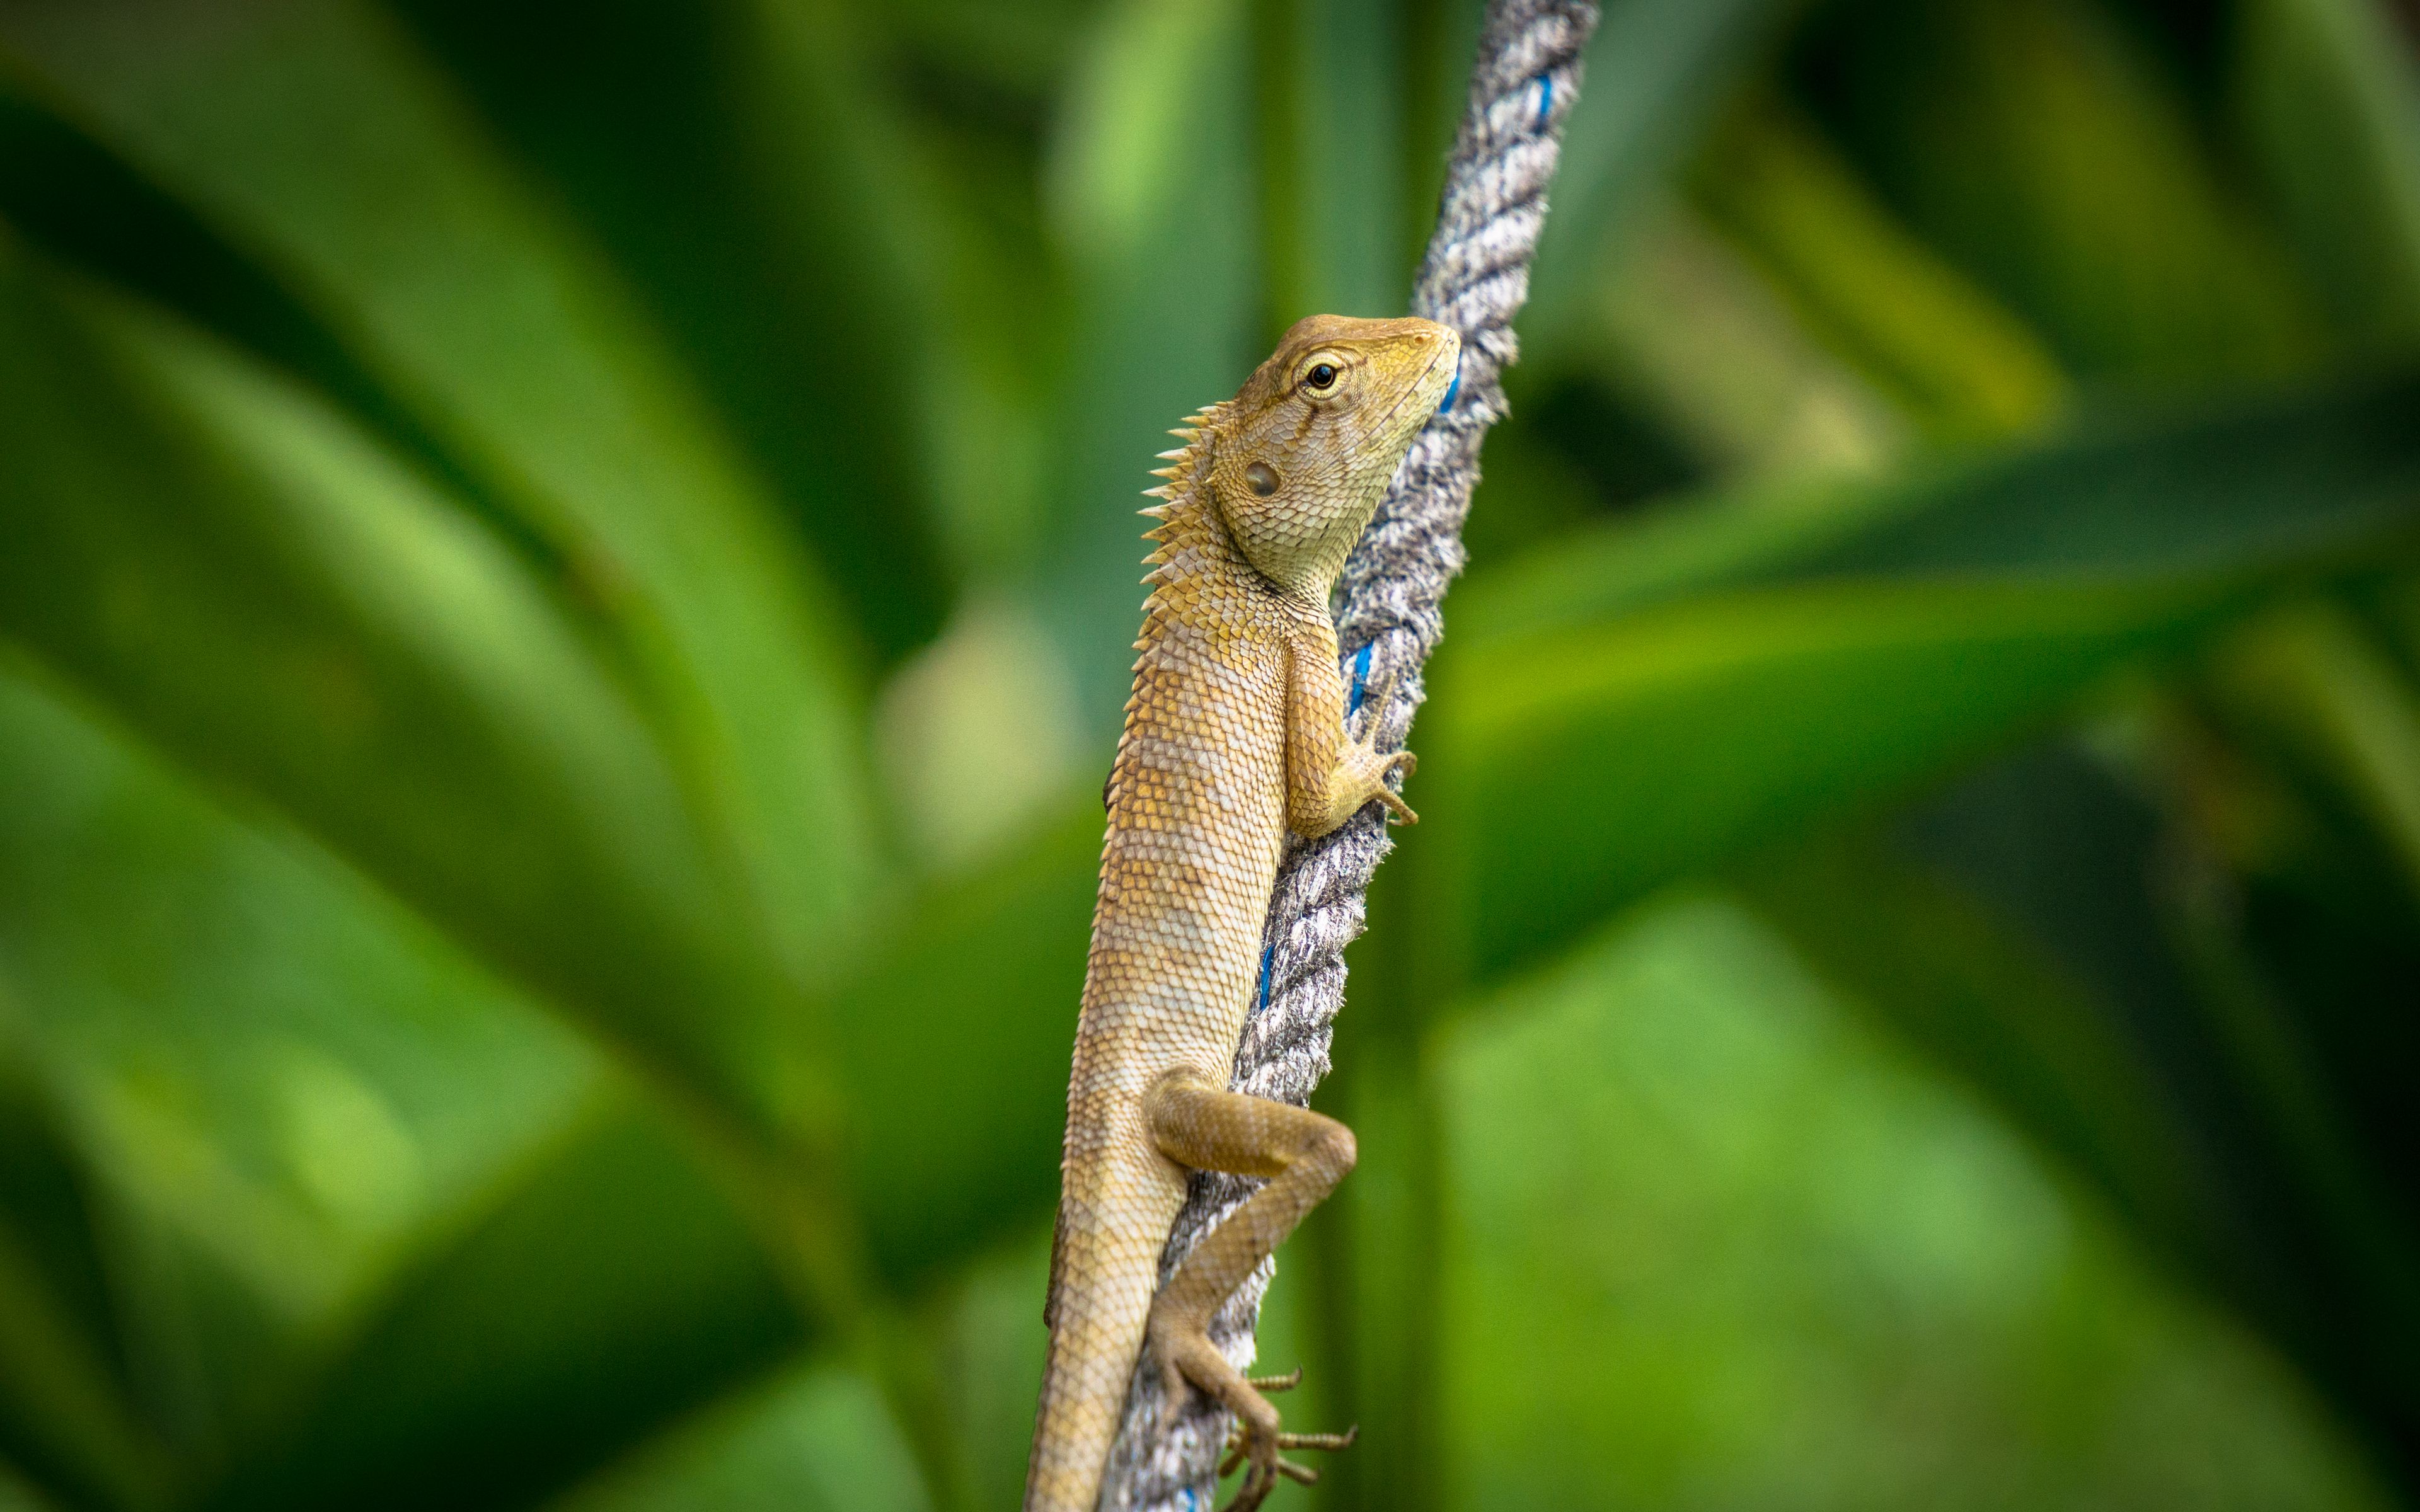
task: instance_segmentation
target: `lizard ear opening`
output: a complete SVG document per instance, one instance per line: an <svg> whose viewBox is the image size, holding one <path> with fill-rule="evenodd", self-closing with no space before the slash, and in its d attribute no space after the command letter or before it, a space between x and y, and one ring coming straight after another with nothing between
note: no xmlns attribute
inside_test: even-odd
<svg viewBox="0 0 2420 1512"><path fill-rule="evenodd" d="M1277 471L1264 461L1254 461L1244 470L1244 476L1247 486L1256 497L1265 498L1275 495L1281 484Z"/></svg>

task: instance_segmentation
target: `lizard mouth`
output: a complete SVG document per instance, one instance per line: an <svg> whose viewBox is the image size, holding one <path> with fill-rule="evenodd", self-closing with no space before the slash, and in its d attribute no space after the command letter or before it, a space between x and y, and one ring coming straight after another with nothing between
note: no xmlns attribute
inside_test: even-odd
<svg viewBox="0 0 2420 1512"><path fill-rule="evenodd" d="M1460 341L1449 331L1448 339L1421 371L1418 381L1406 389L1382 416L1380 422L1381 428L1392 423L1419 393L1429 391L1433 378L1442 364L1458 363L1461 347ZM1435 413L1435 401L1431 407L1431 413ZM1426 423L1428 416L1422 416L1422 424Z"/></svg>

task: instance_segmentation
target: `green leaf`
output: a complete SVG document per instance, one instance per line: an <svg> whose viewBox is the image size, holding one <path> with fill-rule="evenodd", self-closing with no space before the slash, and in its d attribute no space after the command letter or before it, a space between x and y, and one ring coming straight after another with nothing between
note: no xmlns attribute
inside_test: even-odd
<svg viewBox="0 0 2420 1512"><path fill-rule="evenodd" d="M240 824L161 764L17 675L0 675L0 979L11 993L7 1037L112 1200L183 1235L260 1296L269 1313L302 1335L334 1325L429 1222L492 1180L497 1166L552 1133L591 1095L601 1065L588 1049L459 956L422 922L283 825ZM220 1381L236 1398L220 1415L238 1416L273 1371L250 1358Z"/></svg>
<svg viewBox="0 0 2420 1512"><path fill-rule="evenodd" d="M733 939L731 895L706 858L680 791L638 717L544 598L473 526L310 400L161 319L63 282L0 244L0 446L13 460L0 486L0 625L185 764L275 804L517 979L743 1119L767 1116L764 1027L773 972L747 936Z"/></svg>
<svg viewBox="0 0 2420 1512"><path fill-rule="evenodd" d="M1401 7L1381 0L1313 0L1308 4L1268 4L1264 1L1255 17L1263 40L1264 67L1280 59L1291 65L1292 120L1268 118L1268 80L1262 80L1264 184L1273 224L1280 187L1291 187L1293 226L1264 225L1264 255L1271 265L1271 324L1319 312L1375 316L1399 313L1406 304L1413 262L1400 231L1407 222L1408 187L1404 180L1406 102L1401 98L1407 23ZM1276 273L1285 235L1299 261L1298 299L1290 299ZM1291 186L1280 186L1270 160L1280 151L1295 154L1299 167ZM1291 26L1290 44L1272 59L1265 34L1279 25Z"/></svg>
<svg viewBox="0 0 2420 1512"><path fill-rule="evenodd" d="M1047 1291L1050 1242L1047 1218L1021 1239L968 1265L926 1315L944 1384L946 1409L956 1450L954 1478L966 1512L1016 1504L1022 1495L1032 1433L1034 1404L1045 1365L1047 1334L1034 1326L1034 1302ZM1263 1338L1282 1320L1264 1313ZM1285 1358L1264 1348L1262 1362Z"/></svg>
<svg viewBox="0 0 2420 1512"><path fill-rule="evenodd" d="M2420 338L2420 79L2408 36L2399 34L2389 8L2365 0L2247 0L2237 7L2230 50L2236 108L2246 138L2305 270L2306 281L2335 319L2338 338L2355 349L2408 352Z"/></svg>
<svg viewBox="0 0 2420 1512"><path fill-rule="evenodd" d="M929 420L933 354L923 351L931 237L909 236L923 188L887 159L892 100L857 82L872 69L866 16L729 1L684 6L556 3L498 7L467 0L395 0L394 6L516 155L565 195L698 373L702 388L777 489L780 507L805 533L855 621L887 658L904 654L939 632L949 587L937 526Z"/></svg>
<svg viewBox="0 0 2420 1512"><path fill-rule="evenodd" d="M307 1411L238 1455L197 1505L225 1512L328 1506L510 1508L560 1490L691 1409L771 1366L806 1342L803 1329L756 1232L730 1205L720 1183L657 1118L610 1101L463 1233L408 1273L318 1381Z"/></svg>
<svg viewBox="0 0 2420 1512"><path fill-rule="evenodd" d="M2142 413L2105 415L2040 443L1919 464L1894 479L1778 483L1712 501L1683 500L1639 521L1609 523L1480 576L1455 599L1455 640L1464 645L1618 615L1718 589L1822 578L1923 575L2228 572L2362 536L2408 517L2420 485L2420 450L2410 441L2408 417L2420 399L2420 378L2403 373L2314 391Z"/></svg>
<svg viewBox="0 0 2420 1512"><path fill-rule="evenodd" d="M1439 663L1433 680L1441 713L1422 747L1435 772L1432 873L1450 878L1435 917L1460 921L1464 968L1490 978L1564 944L1607 912L1771 835L1887 796L1978 755L2062 708L2084 686L2126 659L2178 641L2234 608L2242 590L2222 579L2155 586L2011 584L1819 587L1747 593L1488 643Z"/></svg>
<svg viewBox="0 0 2420 1512"><path fill-rule="evenodd" d="M2169 1262L2244 1313L2304 1368L2376 1446L2408 1443L2420 1399L2411 1365L2420 1251L2392 1165L2363 1133L2377 1126L2340 1076L2342 1026L2329 1015L2289 1014L2238 936L2240 910L2185 837L2095 764L2065 750L2030 751L1926 802L1897 826L1921 872L1863 841L1763 861L1744 872L1744 885L1814 961L1932 1056L1986 1089L2020 1124L2093 1180Z"/></svg>
<svg viewBox="0 0 2420 1512"><path fill-rule="evenodd" d="M1936 438L1992 439L2034 427L2065 401L2065 378L2034 333L1902 227L1825 141L1794 113L1767 101L1717 137L1706 163L1693 177L1697 198L1763 265L1818 334L1868 375Z"/></svg>
<svg viewBox="0 0 2420 1512"><path fill-rule="evenodd" d="M2282 247L2239 201L2178 90L2107 9L2087 0L2006 0L1989 5L1941 7L1919 0L1884 0L1829 12L1803 69L1823 114L1900 216L2049 339L2063 366L2085 380L2116 378L2181 387L2307 370L2323 350L2319 321Z"/></svg>
<svg viewBox="0 0 2420 1512"><path fill-rule="evenodd" d="M1585 54L1581 98L1568 120L1550 218L1542 239L1524 335L1549 345L1567 338L1584 299L1636 214L1666 183L1734 90L1778 40L1799 0L1612 0Z"/></svg>
<svg viewBox="0 0 2420 1512"><path fill-rule="evenodd" d="M2029 1134L2108 1192L2129 1224L2166 1253L2205 1271L2226 1260L2212 1241L2234 1230L2225 1173L2211 1168L2192 1119L2160 1066L2058 959L2018 940L1992 911L1875 844L1828 840L1764 856L1734 872L1736 887L1815 967L1943 1068L1981 1087L2013 1113Z"/></svg>
<svg viewBox="0 0 2420 1512"><path fill-rule="evenodd" d="M879 1396L861 1380L829 1365L798 1367L711 1407L637 1455L553 1504L553 1512L928 1512L932 1504Z"/></svg>
<svg viewBox="0 0 2420 1512"><path fill-rule="evenodd" d="M749 918L801 974L814 968L825 932L861 902L873 867L849 668L812 575L701 404L613 280L498 161L462 108L394 26L364 4L272 1L198 23L181 6L148 0L132 9L14 8L0 18L0 51L64 116L162 185L287 285L494 496L517 511L571 563L576 590L602 603L675 751L719 856L751 880Z"/></svg>
<svg viewBox="0 0 2420 1512"><path fill-rule="evenodd" d="M1491 975L1564 942L1603 913L1750 842L1889 795L1976 756L2053 713L2112 667L2186 640L2242 608L2260 583L2379 539L2420 509L2420 447L2407 423L2412 391L2408 379L2332 398L2291 398L2270 410L2048 447L1874 490L1843 486L1833 512L1715 520L1707 540L1674 521L1627 572L1588 573L1620 550L1610 538L1473 594L1435 674L1440 717L1422 744L1435 775L1434 860L1438 926L1466 932L1442 947L1460 968ZM1671 602L1684 589L1761 581L1772 585Z"/></svg>
<svg viewBox="0 0 2420 1512"><path fill-rule="evenodd" d="M134 1508L162 1504L167 1449L136 1408L116 1344L118 1320L101 1288L101 1242L85 1176L39 1092L22 1084L23 1068L11 1065L0 1088L0 1452L73 1505ZM0 1023L15 1017L15 1000L5 979L0 979Z"/></svg>
<svg viewBox="0 0 2420 1512"><path fill-rule="evenodd" d="M124 1505L157 1502L144 1483L215 1484L209 1505L508 1504L573 1477L796 1345L800 1327L754 1232L709 1173L654 1119L633 1112L590 1052L500 989L408 915L290 833L239 824L149 761L17 679L0 680L0 995L8 1043L39 1076L54 1118L114 1205L106 1259L85 1258L125 1304L101 1322L129 1342L146 1417L163 1420L176 1458L125 1427L84 1455ZM45 1327L17 1246L0 1229L0 1388L11 1361L51 1357L26 1404L92 1440L89 1372ZM9 1174L29 1177L33 1143L12 1137Z"/></svg>
<svg viewBox="0 0 2420 1512"><path fill-rule="evenodd" d="M2344 798L2365 830L2376 837L2400 872L2408 907L2420 914L2420 702L2410 680L2349 614L2331 606L2303 605L2260 626L2233 649L2217 677L2221 694L2242 723L2254 727Z"/></svg>
<svg viewBox="0 0 2420 1512"><path fill-rule="evenodd" d="M2368 1510L2397 1504L2287 1365L2110 1222L2108 1208L2014 1134L2002 1113L1858 1018L1867 1007L1731 898L1691 888L1654 903L1451 1026L1438 1048L1448 1195L1438 1294L1440 1415L1454 1444L1444 1504L1515 1512L1616 1504L1956 1509L2053 1504ZM1931 909L1904 918L1910 937L1854 941L1920 1017L1948 1028L1998 992L2015 1014L2044 1011L2037 973L1995 951L1960 961L1973 935ZM1808 918L1812 933L1889 910L1823 891ZM1791 867L1788 880L1860 887L1867 873ZM2145 1109L2085 1108L2098 1125L2130 1134ZM2006 1050L2059 1038L2014 1022Z"/></svg>
<svg viewBox="0 0 2420 1512"><path fill-rule="evenodd" d="M838 1073L856 1096L848 1165L871 1242L884 1268L906 1284L930 1280L933 1269L1017 1231L1054 1199L1067 1068L1098 872L1102 822L1095 797L1049 823L1024 846L977 875L934 889L873 949L865 972L843 988L829 1014L839 1050Z"/></svg>
<svg viewBox="0 0 2420 1512"><path fill-rule="evenodd" d="M125 1344L147 1418L190 1464L213 1458L228 1438L289 1409L304 1365L383 1285L395 1265L580 1110L599 1067L579 1041L507 995L413 918L287 830L246 827L199 797L187 784L14 676L0 681L0 977L8 1045L111 1218L96 1249L58 1274L110 1278L98 1323Z"/></svg>
<svg viewBox="0 0 2420 1512"><path fill-rule="evenodd" d="M173 311L187 320L318 387L419 467L439 478L553 577L566 573L563 560L512 514L483 494L433 437L288 290L121 160L39 103L0 48L0 221L56 260Z"/></svg>

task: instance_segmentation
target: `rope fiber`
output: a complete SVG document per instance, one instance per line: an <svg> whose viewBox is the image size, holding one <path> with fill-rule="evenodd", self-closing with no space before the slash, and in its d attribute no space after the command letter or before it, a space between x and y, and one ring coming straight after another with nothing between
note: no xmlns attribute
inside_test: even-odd
<svg viewBox="0 0 2420 1512"><path fill-rule="evenodd" d="M1442 637L1441 598L1466 561L1461 540L1486 430L1507 412L1499 376L1517 357L1512 320L1525 301L1565 120L1579 93L1582 51L1599 18L1592 0L1490 0L1435 228L1416 281L1411 312L1456 329L1463 344L1458 374L1439 411L1417 438L1341 579L1337 627L1353 707L1369 706L1382 750L1401 749L1424 692L1419 671ZM1232 1089L1304 1105L1328 1068L1332 1023L1343 1001L1345 946L1364 930L1366 887L1392 843L1374 806L1322 840L1298 846L1281 865L1265 927L1262 987L1234 1059ZM1226 1412L1193 1390L1170 1403L1155 1362L1144 1359L1132 1383L1099 1504L1104 1512L1208 1512L1230 1419ZM1197 1243L1261 1184L1256 1179L1197 1172L1160 1260L1162 1286ZM1275 1266L1270 1261L1250 1276L1212 1321L1211 1338L1240 1369L1251 1364L1259 1308Z"/></svg>

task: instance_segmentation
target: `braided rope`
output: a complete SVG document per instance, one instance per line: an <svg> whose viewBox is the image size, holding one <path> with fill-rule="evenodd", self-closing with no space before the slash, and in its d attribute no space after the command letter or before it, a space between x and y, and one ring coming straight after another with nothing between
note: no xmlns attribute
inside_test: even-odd
<svg viewBox="0 0 2420 1512"><path fill-rule="evenodd" d="M1438 217L1412 297L1413 313L1455 328L1464 342L1456 388L1415 441L1340 580L1339 639L1354 710L1369 690L1392 690L1373 711L1380 749L1401 749L1424 692L1419 671L1442 637L1441 597L1466 560L1461 543L1485 431L1507 411L1499 376L1517 357L1512 321L1525 301L1564 122L1579 90L1581 52L1598 19L1593 0L1491 0ZM1265 928L1262 995L1242 1035L1231 1088L1302 1105L1328 1069L1332 1023L1343 1001L1345 946L1364 930L1366 888L1391 843L1376 811L1368 810L1336 832L1295 850L1280 871ZM1226 1412L1190 1390L1171 1413L1157 1370L1148 1359L1137 1372L1098 1505L1106 1512L1207 1512L1229 1421ZM1163 1286L1194 1245L1260 1186L1254 1179L1199 1172L1161 1257ZM1251 1363L1259 1308L1275 1266L1265 1261L1212 1320L1211 1338L1240 1369Z"/></svg>

